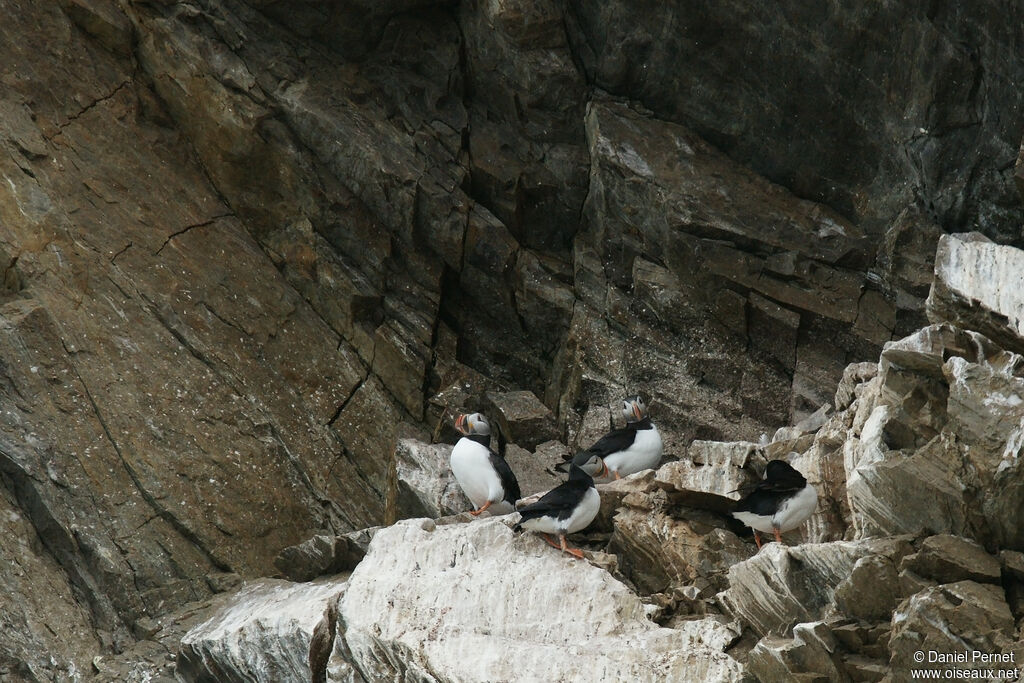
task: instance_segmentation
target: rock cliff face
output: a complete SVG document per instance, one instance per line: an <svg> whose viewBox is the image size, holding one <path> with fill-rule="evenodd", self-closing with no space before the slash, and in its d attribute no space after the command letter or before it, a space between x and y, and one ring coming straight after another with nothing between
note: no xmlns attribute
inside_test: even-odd
<svg viewBox="0 0 1024 683"><path fill-rule="evenodd" d="M1013 176L1023 118L1022 8L1014 2L871 4L843 1L752 9L743 3L390 0L386 2L62 0L56 4L0 0L0 266L0 521L0 582L1 678L55 680L163 675L170 651L206 603L244 578L269 575L278 552L313 537L327 539L288 556L307 558L299 574L348 567L366 550L367 535L343 535L404 516L460 510L452 491L408 484L432 454L415 444L446 439L453 409L499 412L536 492L551 484L550 463L609 427L609 401L643 390L676 465L642 482L610 486L595 546L615 551L613 574L656 599L664 622L707 613L712 595L729 590L726 569L748 550L714 513L681 515L680 509L723 509L729 485L756 476L764 459L789 454L824 491L821 511L803 532L805 540L858 542L875 535L945 533L976 538L989 551L1021 549L1015 508L1020 336L1019 253L984 239L1019 245L1024 207ZM817 627L782 659L760 658L763 673L832 643ZM324 669L340 680L368 674L355 650L338 649ZM726 626L706 628L716 634L700 666L728 672ZM662 645L689 636L664 633L629 616L627 629ZM951 597L935 592L901 608L911 617ZM669 537L683 545L699 538L716 559L673 550ZM910 475L929 492L893 500ZM888 549L864 557L903 572ZM981 234L969 240L940 236L966 228ZM925 308L938 243L937 281ZM792 422L767 445L754 442ZM855 635L873 648L878 632Z"/></svg>
<svg viewBox="0 0 1024 683"><path fill-rule="evenodd" d="M1022 252L998 249L975 234L943 236L928 313L936 322L884 348L877 364L851 364L830 408L796 425L779 429L768 443L694 441L683 459L599 487L603 508L582 541L586 561L571 560L528 533L517 537L509 529L516 518L410 518L375 532L355 570L307 584L256 583L205 609L209 617L181 639L177 672L186 680L274 680L357 681L388 680L754 680L909 681L922 653L984 652L986 661L938 662L956 678L969 678L1020 655L1024 560L1020 513L1024 503L1018 468L1024 399L1023 358L968 327L976 321L1009 321L1024 302L1024 289L1008 287L1019 273L1000 269ZM737 488L759 476L768 458L787 457L819 489L819 507L806 525L788 535L791 545L769 543L759 552L726 515ZM435 515L447 511L444 458L430 458L439 448L404 439L398 446L398 491ZM295 559L324 544L316 539L282 555L282 566L300 566ZM990 276L982 282L953 267L964 260ZM347 570L344 554L336 551L325 571ZM950 298L949 292L966 290L965 279L974 282L972 297Z"/></svg>

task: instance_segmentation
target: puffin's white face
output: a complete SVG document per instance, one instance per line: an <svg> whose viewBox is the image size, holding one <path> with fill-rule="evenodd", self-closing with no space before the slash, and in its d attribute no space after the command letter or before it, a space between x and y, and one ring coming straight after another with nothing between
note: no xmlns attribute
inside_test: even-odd
<svg viewBox="0 0 1024 683"><path fill-rule="evenodd" d="M479 413L463 414L456 417L455 424L456 429L460 432L467 435L473 434L482 435L490 435L491 432L489 424L485 417Z"/></svg>
<svg viewBox="0 0 1024 683"><path fill-rule="evenodd" d="M623 414L628 422L636 422L641 420L647 416L647 411L646 406L641 397L637 396L631 399L627 399L623 401Z"/></svg>
<svg viewBox="0 0 1024 683"><path fill-rule="evenodd" d="M592 455L586 462L577 464L577 466L593 478L597 478L605 476L608 474L608 469L602 458L596 455Z"/></svg>

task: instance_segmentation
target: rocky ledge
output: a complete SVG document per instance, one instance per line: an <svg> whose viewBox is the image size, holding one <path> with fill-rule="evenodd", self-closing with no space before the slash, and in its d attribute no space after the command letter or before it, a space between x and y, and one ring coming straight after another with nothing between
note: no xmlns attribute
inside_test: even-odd
<svg viewBox="0 0 1024 683"><path fill-rule="evenodd" d="M885 347L877 363L850 365L829 409L760 443L695 441L678 461L600 486L603 507L595 523L577 539L586 551L584 561L558 553L534 535L511 532L515 516L475 519L463 513L468 505L446 482L446 445L404 440L397 447L396 498L416 499L404 509L428 511L439 518L412 518L361 535L303 544L279 557L283 570L314 556L334 574L299 584L272 578L254 581L208 605L177 645L177 675L187 681L272 681L757 680L906 681L917 652L977 651L1007 657L1024 654L1019 623L1024 614L1024 478L1018 470L1024 425L1024 358L1010 348L1024 340L1014 332L1024 301L1015 262L1024 255L974 235L951 235L941 241L928 309L933 324ZM819 490L819 507L807 525L757 552L751 537L724 515L737 487L759 477L767 459L788 458ZM545 472L548 445L536 449L535 469ZM531 478L537 491L552 483Z"/></svg>

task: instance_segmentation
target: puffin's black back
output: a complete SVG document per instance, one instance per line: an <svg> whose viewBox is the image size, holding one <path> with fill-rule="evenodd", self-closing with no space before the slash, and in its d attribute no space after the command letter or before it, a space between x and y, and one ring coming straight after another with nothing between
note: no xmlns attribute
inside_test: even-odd
<svg viewBox="0 0 1024 683"><path fill-rule="evenodd" d="M504 493L504 500L510 503L514 506L521 496L521 493L517 478L509 465L503 456L496 453L492 450L489 450L489 455L490 463L497 473L501 482Z"/></svg>
<svg viewBox="0 0 1024 683"><path fill-rule="evenodd" d="M579 451L570 461L558 464L555 468L565 472L570 465L581 466L595 455L602 458L614 453L620 452L629 448L635 440L637 431L649 429L653 426L649 417L645 417L641 420L627 423L625 427L611 430L587 449Z"/></svg>
<svg viewBox="0 0 1024 683"><path fill-rule="evenodd" d="M539 517L549 516L564 519L568 518L587 492L593 485L593 478L577 466L571 465L569 479L547 493L536 502L519 509L522 516L520 522ZM520 529L518 523L514 530Z"/></svg>
<svg viewBox="0 0 1024 683"><path fill-rule="evenodd" d="M765 479L758 483L752 492L736 503L734 511L751 513L764 516L770 516L775 514L783 502L801 491L807 484L805 477L783 460L772 460L767 465L765 471Z"/></svg>

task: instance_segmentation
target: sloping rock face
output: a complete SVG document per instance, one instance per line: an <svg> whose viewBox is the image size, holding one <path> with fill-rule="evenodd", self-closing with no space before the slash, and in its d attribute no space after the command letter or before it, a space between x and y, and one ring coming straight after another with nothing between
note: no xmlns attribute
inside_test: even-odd
<svg viewBox="0 0 1024 683"><path fill-rule="evenodd" d="M187 681L282 680L370 681L395 679L501 681L526 680L736 680L743 667L724 651L738 636L735 626L715 617L692 620L676 628L662 628L650 620L651 608L604 570L553 552L534 535L515 536L500 520L438 526L427 520L406 520L376 534L366 558L350 577L288 587L282 582L260 582L246 587L183 638L177 673Z"/></svg>
<svg viewBox="0 0 1024 683"><path fill-rule="evenodd" d="M684 629L662 629L647 619L644 606L634 594L602 570L551 552L537 536L516 536L498 519L480 523L432 530L415 521L399 524L378 535L368 556L351 577L349 590L339 604L339 618L345 624L344 640L354 662L368 681L394 677L403 671L424 679L505 680L578 680L605 677L614 680L707 680L732 678L739 674L738 664L722 652L736 635L728 627L712 619L694 622ZM454 587L451 592L433 590L439 582Z"/></svg>
<svg viewBox="0 0 1024 683"><path fill-rule="evenodd" d="M1019 79L1024 68L1015 49L1024 8L1012 2L989 2L968 6L949 0L929 4L867 5L837 0L812 5L682 2L611 3L594 1L574 3L568 10L569 36L587 75L600 88L638 100L662 118L685 123L733 157L804 198L825 202L875 235L898 224L897 216L920 197L927 217L950 231L980 224L993 237L1018 240L1022 206L1011 182L1019 145L1022 93L1010 93L1005 86ZM960 103L956 106L931 106L940 101ZM898 59L877 59L880 54L901 55ZM836 155L838 139L845 152Z"/></svg>
<svg viewBox="0 0 1024 683"><path fill-rule="evenodd" d="M672 419L721 430L697 435L720 438L762 433L789 419L792 410L812 413L832 390L849 351L862 355L891 334L865 322L891 314L878 311L871 297L861 299L868 244L855 226L827 208L801 200L734 163L685 128L662 122L617 103L593 102L585 119L591 155L591 190L584 208L588 223L576 242L575 269L583 306L576 309L569 337L580 344L564 372L607 379L600 386L581 385L572 398L595 400L610 382L626 383L633 374L646 373L645 386L657 402L668 404ZM844 350L820 349L821 340L808 341L799 349L799 338L808 328L800 313L821 328L853 328ZM835 368L821 368L823 386L801 369L811 353L834 357ZM675 348L686 349L680 368L667 366ZM658 212L635 212L635 206L659 206ZM608 350L587 338L602 337ZM794 380L803 388L794 394ZM636 339L648 340L635 349Z"/></svg>
<svg viewBox="0 0 1024 683"><path fill-rule="evenodd" d="M291 584L283 581L263 580L246 586L214 612L210 620L194 627L182 638L176 673L186 680L233 681L259 681L263 682L313 680L313 669L319 669L326 663L331 641L332 602L345 590L345 581L331 581L318 584Z"/></svg>
<svg viewBox="0 0 1024 683"><path fill-rule="evenodd" d="M398 438L425 441L450 414L488 396L530 391L541 424L535 448L593 433L608 402L644 390L670 459L684 455L693 438L750 442L829 403L848 362L877 358L880 345L918 329L937 239L967 225L1003 241L1018 240L1022 204L1011 179L1021 123L1020 7L1010 2L878 7L838 0L810 10L690 3L404 0L383 2L63 0L55 4L5 0L0 38L0 476L12 534L0 535L0 554L30 569L3 571L3 586L25 599L0 603L0 622L18 634L0 641L0 675L50 679L88 675L91 651L114 655L150 634L153 619L217 591L225 575L267 575L278 552L315 536L328 538L384 522ZM902 530L869 490L875 453L845 452L844 430L868 423L866 370L845 377L844 404L817 429L772 443L771 457L792 452L823 492L823 505L801 534L808 541ZM948 384L948 414L965 440L934 443L921 459L955 447L976 468L994 464L990 449L1013 444L1015 412L998 426L970 414L972 391L1016 392L1014 358L954 352L940 381L932 366L906 410L931 410ZM974 536L986 544L1017 544L1016 513L998 498L974 507L984 486L1014 486L1016 468L1009 456L1005 469L979 474L960 497L941 465L925 477L951 511L927 522L928 529ZM635 539L717 534L721 553L736 549L719 522L683 523L691 490L639 495L627 509L658 509L666 524L650 528L630 512ZM677 593L679 581L712 576L683 566L644 584ZM897 436L886 449L928 437L878 416L869 426ZM949 277L950 304L937 292L934 314L976 296ZM975 329L1009 354L1013 335ZM538 490L557 445L538 458ZM1003 303L978 296L984 318ZM810 25L824 34L821 42L800 40ZM789 61L749 58L779 50Z"/></svg>
<svg viewBox="0 0 1024 683"><path fill-rule="evenodd" d="M41 6L10 2L3 7L3 121L0 205L6 283L0 308L0 356L3 368L0 471L5 489L27 525L1 541L5 554L29 552L22 566L61 567L51 586L41 579L21 588L24 599L0 608L38 652L51 652L52 662L38 669L38 655L25 656L21 637L1 640L3 674L36 670L40 678L62 678L72 664L81 674L89 639L110 653L135 639L138 622L210 593L207 577L227 571L262 574L276 551L319 528L339 531L370 525L382 513L382 499L364 479L330 421L366 376L364 364L282 276L211 181L125 55L132 50L131 26L113 3L74 3L86 30L71 22L58 3ZM51 648L44 615L66 613L71 595L80 606L52 628L60 635ZM93 29L115 44L107 46L82 31ZM84 617L91 626L85 633L75 629Z"/></svg>

